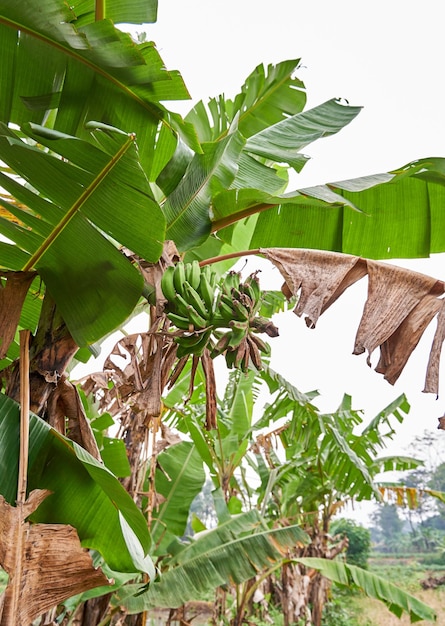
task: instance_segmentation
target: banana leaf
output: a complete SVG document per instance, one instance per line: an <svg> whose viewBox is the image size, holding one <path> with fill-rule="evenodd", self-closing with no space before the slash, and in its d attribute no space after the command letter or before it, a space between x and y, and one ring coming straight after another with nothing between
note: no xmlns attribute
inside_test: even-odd
<svg viewBox="0 0 445 626"><path fill-rule="evenodd" d="M31 183L31 188L1 173L0 184L17 200L6 205L19 223L0 217L0 232L14 242L26 260L22 268L36 268L57 305L74 339L80 347L91 344L122 324L132 312L142 292L143 280L139 273L116 247L115 241L150 261L155 261L160 257L165 231L165 222L161 209L152 196L148 182L142 170L133 138L102 125L92 131L95 147L86 141L31 125L27 131L40 142L42 148L23 142L19 136L2 124L0 139L0 158L22 179ZM11 270L7 245L0 252L0 264Z"/></svg>
<svg viewBox="0 0 445 626"><path fill-rule="evenodd" d="M302 197L289 202L289 193L281 205L276 202L258 215L249 248L269 246L312 248L358 254L367 258L380 259L427 257L431 254L445 251L445 218L442 208L445 201L445 158L435 158L412 162L397 170L384 174L334 183L325 186L298 190ZM247 206L233 206L233 211L243 215ZM254 206L249 205L249 215L254 213ZM264 202L259 202L256 209L264 208ZM218 230L218 221L212 227ZM222 223L227 223L227 216Z"/></svg>
<svg viewBox="0 0 445 626"><path fill-rule="evenodd" d="M98 6L103 5L104 16L115 23L138 24L154 23L156 21L158 0L125 0L125 3L120 0L101 0L76 0L70 3L71 8L78 17L78 21L92 22L95 19Z"/></svg>
<svg viewBox="0 0 445 626"><path fill-rule="evenodd" d="M264 529L259 514L255 509L251 511L234 517L210 531L206 531L196 536L195 540L176 555L170 563L170 568L145 590L139 585L129 585L118 592L118 602L126 608L129 613L137 613L156 607L166 607L175 608L190 600L198 600L217 587L232 581L240 583L251 578L260 572L283 560L287 549L297 543L305 544L309 541L307 535L297 526L272 529Z"/></svg>
<svg viewBox="0 0 445 626"><path fill-rule="evenodd" d="M205 474L202 461L194 445L189 442L181 442L170 447L158 456L155 477L155 487L156 493L161 495L165 499L154 514L151 530L153 542L157 543L156 552L161 555L168 545L174 538L183 536L186 528L190 507L195 497L200 493L205 481Z"/></svg>
<svg viewBox="0 0 445 626"><path fill-rule="evenodd" d="M145 571L153 578L154 570L150 557L146 556L150 545L150 537L145 519L129 495L111 472L75 443L62 436L41 419L31 413L30 420L30 443L28 473L28 489L49 489L52 493L30 518L34 522L69 524L76 528L83 547L98 550L112 569L122 572ZM0 492L10 504L14 504L17 496L20 420L20 406L5 395L0 395Z"/></svg>
<svg viewBox="0 0 445 626"><path fill-rule="evenodd" d="M405 611L409 616L411 623L423 620L436 621L437 616L433 609L402 589L382 578L372 573L353 565L346 564L336 560L328 560L317 558L302 558L295 561L309 568L314 569L330 580L349 587L353 585L362 589L366 595L384 602L392 613L400 618Z"/></svg>
<svg viewBox="0 0 445 626"><path fill-rule="evenodd" d="M151 161L159 127L166 127L174 139L179 132L193 145L197 145L193 130L185 124L180 116L166 111L159 101L187 99L189 95L178 72L168 72L152 41L135 44L128 35L115 28L111 20L133 21L147 16L150 22L155 16L155 2L132 1L127 9L127 3L111 2L106 4L105 17L110 18L92 21L92 1L75 3L70 6L63 0L35 0L25 3L6 0L0 8L0 53L2 60L2 70L0 74L0 91L7 96L0 101L0 120L20 125L29 121L48 125L67 134L85 136L84 124L94 118L138 135L141 157L148 172L151 167ZM164 166L173 154L168 153Z"/></svg>

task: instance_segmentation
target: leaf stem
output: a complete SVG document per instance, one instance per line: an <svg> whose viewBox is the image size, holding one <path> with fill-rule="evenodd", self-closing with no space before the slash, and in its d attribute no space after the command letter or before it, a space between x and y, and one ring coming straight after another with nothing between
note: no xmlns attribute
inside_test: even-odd
<svg viewBox="0 0 445 626"><path fill-rule="evenodd" d="M253 255L260 255L262 251L258 248L255 249L240 251L214 257L209 258L202 261L200 261L200 267L204 267L204 266L227 260L234 258L239 258L244 256Z"/></svg>
<svg viewBox="0 0 445 626"><path fill-rule="evenodd" d="M211 232L215 232L233 224L237 222L242 219L246 218L266 210L279 206L278 204L264 204L266 203L252 206L215 221L213 223L211 228Z"/></svg>
<svg viewBox="0 0 445 626"><path fill-rule="evenodd" d="M105 0L95 0L95 21L99 21L105 19Z"/></svg>
<svg viewBox="0 0 445 626"><path fill-rule="evenodd" d="M23 505L26 500L27 479L29 440L29 415L30 397L29 374L29 346L30 330L21 330L19 334L20 336L20 405L21 409L20 413L21 417L20 422L20 446L19 467L18 482L17 505Z"/></svg>
<svg viewBox="0 0 445 626"><path fill-rule="evenodd" d="M106 165L85 190L49 235L24 266L22 271L28 271L32 269L54 242L66 226L95 191L100 184L106 177L112 169L122 157L135 140L135 134L130 134L128 139Z"/></svg>

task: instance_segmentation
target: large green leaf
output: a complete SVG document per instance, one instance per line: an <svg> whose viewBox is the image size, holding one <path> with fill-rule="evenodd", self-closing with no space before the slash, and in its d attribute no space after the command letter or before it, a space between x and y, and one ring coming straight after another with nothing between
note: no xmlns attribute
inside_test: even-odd
<svg viewBox="0 0 445 626"><path fill-rule="evenodd" d="M445 215L442 209L445 201L445 159L436 158L413 162L391 173L344 181L323 186L299 190L305 201L295 198L295 203L283 203L265 207L262 201L256 208L262 211L257 218L254 234L250 243L251 248L270 246L299 247L339 251L377 259L426 257L433 253L445 251ZM249 208L250 215L256 211L252 203ZM234 211L240 211L241 207L234 207ZM227 216L221 224L227 224ZM216 221L213 229L219 229ZM342 204L341 197L346 204Z"/></svg>
<svg viewBox="0 0 445 626"><path fill-rule="evenodd" d="M79 446L62 436L36 415L30 415L30 444L28 474L28 487L30 491L38 488L51 490L51 494L31 517L34 522L69 524L75 527L83 546L98 550L113 570L133 572L140 570L153 574L153 568L149 557L145 556L151 542L145 519L118 480L101 464ZM0 492L10 504L14 504L17 494L20 421L20 406L5 395L0 395Z"/></svg>
<svg viewBox="0 0 445 626"><path fill-rule="evenodd" d="M0 157L20 179L31 183L31 187L19 184L17 180L1 175L1 185L26 208L10 202L9 209L21 223L17 224L0 217L0 232L16 243L18 248L28 256L22 268L36 268L54 299L75 341L81 346L93 343L124 322L131 313L142 292L142 277L112 242L120 243L149 261L156 261L161 255L166 223L160 208L151 195L149 184L141 168L134 138L103 126L91 132L96 144L32 126L28 130L50 148L51 152L26 143L3 125L0 140ZM6 254L0 257L0 262L9 269L8 258Z"/></svg>
<svg viewBox="0 0 445 626"><path fill-rule="evenodd" d="M160 554L175 537L181 537L184 533L188 518L190 507L194 499L200 492L205 481L205 474L202 461L194 445L189 442L182 442L170 447L159 455L157 461L158 466L155 476L155 489L164 499L157 512L155 512L151 529L154 542L158 544L156 548Z"/></svg>
<svg viewBox="0 0 445 626"><path fill-rule="evenodd" d="M257 133L249 138L246 143L245 150L258 156L278 162L285 162L292 166L296 171L300 171L307 160L305 156L301 154L300 150L319 138L329 136L336 133L353 120L362 108L343 105L336 100L329 100L323 104L285 119Z"/></svg>
<svg viewBox="0 0 445 626"><path fill-rule="evenodd" d="M233 101L222 96L210 100L207 109L201 100L186 116L186 120L194 125L201 142L215 141L227 132L235 117L239 117L239 131L247 138L281 121L286 117L295 115L303 110L306 100L304 84L293 75L299 64L299 59L285 61L275 65L270 65L266 68L262 65L257 66L246 80L239 93Z"/></svg>
<svg viewBox="0 0 445 626"><path fill-rule="evenodd" d="M283 560L287 548L292 547L297 543L307 543L309 537L297 526L290 526L272 529L263 529L258 511L254 510L232 518L214 529L198 535L195 540L177 554L171 562L168 570L163 573L159 580L150 585L147 591L135 596L141 589L140 585L129 585L118 593L119 603L124 605L130 613L138 613L154 607L178 607L187 601L200 599L208 592L231 581L238 583L243 582Z"/></svg>
<svg viewBox="0 0 445 626"><path fill-rule="evenodd" d="M173 239L180 250L186 250L199 245L205 241L210 234L211 222L210 210L212 197L221 190L229 187L237 172L237 162L244 144L244 140L235 126L227 136L216 142L204 146L204 153L195 155L187 168L184 176L176 188L168 197L163 207L167 222L167 239Z"/></svg>
<svg viewBox="0 0 445 626"><path fill-rule="evenodd" d="M9 95L0 100L0 120L20 125L28 121L48 125L72 135L82 135L85 122L95 119L137 134L144 164L149 172L159 125L168 128L171 135L182 134L193 144L197 144L194 138L178 115L169 114L161 104L161 100L176 100L188 98L188 93L179 74L167 71L153 43L135 44L128 35L115 28L110 20L91 21L92 2L80 3L77 7L82 17L77 23L75 13L64 0L35 0L25 3L6 0L0 8L0 53L2 60L0 76L0 92ZM139 16L148 8L153 15L154 3L132 0L128 18ZM119 18L125 16L126 2L111 2L110 18ZM173 154L168 153L164 165Z"/></svg>
<svg viewBox="0 0 445 626"><path fill-rule="evenodd" d="M79 21L92 22L96 17L96 12L99 12L97 7L103 7L104 16L115 23L138 24L152 23L156 21L158 0L75 0L69 4L76 15Z"/></svg>
<svg viewBox="0 0 445 626"><path fill-rule="evenodd" d="M370 597L383 601L394 614L400 618L405 611L409 616L411 623L423 620L436 621L436 612L430 607L410 594L384 579L374 574L353 565L346 564L336 560L328 560L317 558L302 558L295 561L309 568L319 571L322 575L339 584L347 586L355 585L360 588Z"/></svg>

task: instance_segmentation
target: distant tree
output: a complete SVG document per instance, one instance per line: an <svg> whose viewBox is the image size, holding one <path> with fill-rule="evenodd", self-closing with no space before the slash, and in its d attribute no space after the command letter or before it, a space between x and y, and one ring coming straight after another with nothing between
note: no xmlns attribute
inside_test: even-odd
<svg viewBox="0 0 445 626"><path fill-rule="evenodd" d="M351 564L367 569L367 563L371 548L371 534L369 530L363 526L350 519L343 518L334 521L331 525L331 535L339 535L348 537L348 547L346 551L346 561Z"/></svg>
<svg viewBox="0 0 445 626"><path fill-rule="evenodd" d="M403 520L400 518L398 508L395 504L384 503L378 505L371 515L371 519L374 526L374 539L377 543L380 550L386 552L396 552L402 548L404 544L403 537Z"/></svg>

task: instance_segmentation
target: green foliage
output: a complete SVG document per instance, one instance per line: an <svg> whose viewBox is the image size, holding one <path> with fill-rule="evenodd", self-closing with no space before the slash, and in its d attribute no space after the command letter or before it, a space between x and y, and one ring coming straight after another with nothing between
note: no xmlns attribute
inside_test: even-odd
<svg viewBox="0 0 445 626"><path fill-rule="evenodd" d="M30 447L28 477L29 490L38 489L49 489L53 494L45 499L31 518L34 522L69 524L75 527L84 546L98 550L113 569L125 572L148 571L151 575L154 571L150 558L145 556L149 548L150 538L144 517L120 483L106 468L79 446L62 436L37 416L30 415ZM0 492L11 505L15 502L17 491L20 406L4 395L0 395L0 456L8 471L0 474Z"/></svg>
<svg viewBox="0 0 445 626"><path fill-rule="evenodd" d="M330 527L330 531L331 535L339 535L348 537L348 545L346 553L346 559L348 563L367 569L368 561L371 549L371 535L369 530L352 520L343 518L334 521Z"/></svg>

